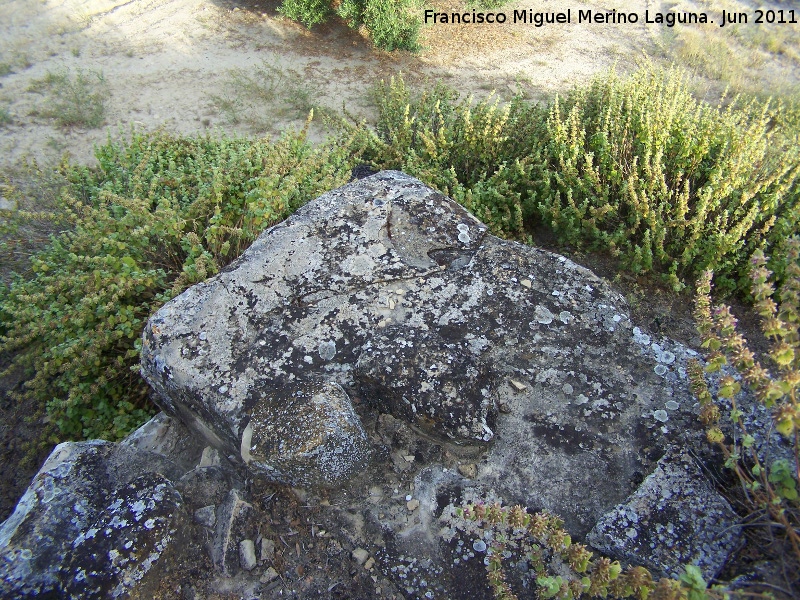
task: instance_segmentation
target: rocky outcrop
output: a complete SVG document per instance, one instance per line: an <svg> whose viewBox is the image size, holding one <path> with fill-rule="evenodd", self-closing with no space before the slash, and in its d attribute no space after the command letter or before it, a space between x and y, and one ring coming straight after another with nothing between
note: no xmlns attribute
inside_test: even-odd
<svg viewBox="0 0 800 600"><path fill-rule="evenodd" d="M686 445L697 430L696 406L689 392L685 366L693 351L644 331L630 322L624 299L591 272L556 254L498 239L458 204L400 172L383 172L322 196L267 232L223 272L172 300L150 319L143 337L142 371L165 413L121 444L65 445L48 461L11 519L2 526L2 575L20 590L65 590L77 594L125 594L157 576L162 553L192 545L174 542L175 531L189 531L218 573L236 578L250 592L293 581L298 595L343 585L352 597L371 597L381 585L409 597L482 597L485 586L481 540L459 539L450 518L461 503L495 500L560 514L574 539L585 538L623 561L646 565L658 573L674 573L680 562L693 561L710 577L720 569L739 536L732 511L687 457L669 449ZM276 517L287 507L268 502L282 489L274 484L301 486L297 494L315 515L302 544L298 516ZM55 513L43 502L59 468L82 474ZM302 576L309 552L349 573L341 581ZM67 450L76 457L103 455L86 468L59 457ZM65 507L92 494L101 489L75 518ZM92 528L109 532L110 540L88 535ZM531 579L520 566L517 573L523 589ZM669 555L679 536L682 546L677 560ZM63 560L72 547L84 558ZM726 532L710 541L708 531Z"/></svg>
<svg viewBox="0 0 800 600"><path fill-rule="evenodd" d="M176 467L162 456L128 446L95 441L60 444L44 464L9 519L0 528L0 596L10 598L115 598L126 597L133 587L145 591L159 582L169 549L185 527L186 517L181 497L167 477L177 478Z"/></svg>

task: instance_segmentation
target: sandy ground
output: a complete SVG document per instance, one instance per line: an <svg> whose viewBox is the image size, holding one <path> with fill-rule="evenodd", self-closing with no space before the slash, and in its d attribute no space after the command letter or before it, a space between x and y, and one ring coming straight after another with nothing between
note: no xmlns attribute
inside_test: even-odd
<svg viewBox="0 0 800 600"><path fill-rule="evenodd" d="M280 109L270 118L254 118L254 113L268 114L272 108L268 99L256 107L252 101L243 109L242 90L231 84L231 73L248 74L267 63L273 73L290 74L313 103L339 110L344 103L352 113L369 116L368 89L376 81L402 71L411 81L440 78L463 92L484 95L494 89L505 97L520 85L534 96L566 90L613 66L626 71L644 54L670 58L664 48L676 34L654 25L553 25L541 28L522 25L427 26L423 33L424 51L419 54L376 52L363 36L333 22L309 31L276 13L277 1L177 0L1 0L0 5L0 111L5 111L5 124L0 117L0 167L14 164L27 155L51 163L66 153L80 162L92 162L92 146L130 125L147 130L163 127L177 133L194 133L216 128L252 135L275 134L287 126L301 127L305 111ZM40 84L49 74L80 71L92 77L101 75L108 95L103 123L96 128L64 127L46 116L47 86ZM546 0L520 0L503 8L508 15L516 8L548 11L585 8L634 11L681 6L673 2L662 6L648 0L630 3L614 0L597 3L553 3ZM777 80L797 78L795 63L775 59L767 76ZM462 0L437 0L431 3L439 10L464 7ZM291 97L271 101L291 104Z"/></svg>
<svg viewBox="0 0 800 600"><path fill-rule="evenodd" d="M247 134L274 134L288 126L302 126L304 112L280 110L277 118L253 119L252 111L270 112L270 102L233 114L242 90L231 85L231 72L248 73L266 63L276 72L294 74L314 103L338 110L343 104L354 114L369 115L368 90L374 82L402 71L411 81L438 77L465 93L485 94L494 89L503 97L520 85L533 96L563 91L613 66L625 71L644 55L670 59L693 51L678 31L641 22L635 25L553 25L541 28L516 24L495 25L427 26L423 32L424 51L419 54L376 52L362 35L334 22L309 31L277 14L277 1L175 0L3 0L0 4L0 75L0 109L5 110L7 123L0 128L0 166L13 164L28 155L48 163L67 153L78 161L92 161L92 146L132 124L147 131L161 126L172 132L193 133L215 128ZM54 72L101 74L108 94L103 125L97 128L61 127L52 119L41 116L49 97L38 83ZM503 7L508 15L515 9L546 11L586 8L625 11L704 9L718 11L718 2L714 6L613 0L597 3L554 4L545 0L521 0ZM753 45L737 52L761 77L793 84L798 77L796 61L776 53L765 62L759 56L765 52ZM437 0L431 3L439 11L464 8L462 0ZM686 36L704 36L703 27L685 28ZM787 38L786 28L772 27L772 37ZM227 112L218 98L229 100ZM730 1L723 6L744 6Z"/></svg>

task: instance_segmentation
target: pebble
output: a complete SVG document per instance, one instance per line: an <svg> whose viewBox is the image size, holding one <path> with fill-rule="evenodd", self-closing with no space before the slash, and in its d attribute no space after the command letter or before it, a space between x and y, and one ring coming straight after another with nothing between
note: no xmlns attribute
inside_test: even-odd
<svg viewBox="0 0 800 600"><path fill-rule="evenodd" d="M273 567L269 567L260 578L260 582L265 584L273 581L279 577L278 573Z"/></svg>
<svg viewBox="0 0 800 600"><path fill-rule="evenodd" d="M254 540L246 539L240 542L239 547L240 565L246 571L252 571L257 564L255 549Z"/></svg>
<svg viewBox="0 0 800 600"><path fill-rule="evenodd" d="M352 558L360 565L364 565L368 559L369 555L368 551L359 547L352 551Z"/></svg>
<svg viewBox="0 0 800 600"><path fill-rule="evenodd" d="M216 521L216 507L213 505L209 505L196 510L194 513L194 521L197 523L210 528L214 526Z"/></svg>
<svg viewBox="0 0 800 600"><path fill-rule="evenodd" d="M412 499L406 503L408 510L412 512L417 509L420 505L420 501L416 499Z"/></svg>
<svg viewBox="0 0 800 600"><path fill-rule="evenodd" d="M511 379L513 380L510 380L511 385L518 391L522 391L526 389L527 387L526 385L518 381Z"/></svg>
<svg viewBox="0 0 800 600"><path fill-rule="evenodd" d="M466 464L462 464L458 466L459 473L465 477L470 479L474 479L477 475L477 465L473 463Z"/></svg>

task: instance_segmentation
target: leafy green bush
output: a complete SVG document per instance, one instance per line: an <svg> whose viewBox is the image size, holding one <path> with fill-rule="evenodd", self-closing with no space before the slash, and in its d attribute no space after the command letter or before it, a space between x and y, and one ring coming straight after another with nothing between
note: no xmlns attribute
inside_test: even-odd
<svg viewBox="0 0 800 600"><path fill-rule="evenodd" d="M346 147L313 149L302 134L288 134L274 144L264 140L193 138L174 137L163 133L145 135L133 133L128 141L107 144L97 149L98 169L70 167L65 170L70 185L59 201L72 226L33 258L30 277L17 276L8 286L0 286L0 353L15 357L9 369L24 367L29 374L22 395L47 405L47 411L65 438L120 438L137 426L153 411L146 399L146 386L137 373L141 329L151 313L186 287L210 276L241 253L264 228L283 219L306 201L347 181L353 160Z"/></svg>
<svg viewBox="0 0 800 600"><path fill-rule="evenodd" d="M400 78L380 87L376 95L380 113L374 138L370 141L368 157L378 168L398 168L417 176L462 202L498 234L525 240L539 224L553 230L561 242L592 250L607 250L621 259L623 266L637 272L661 272L677 289L706 269L715 269L719 287L727 291L747 289L748 258L756 248L768 249L796 232L800 213L800 129L796 109L789 110L778 104L734 101L726 108L712 106L691 97L682 72L659 70L647 64L627 80L611 74L545 106L535 106L518 97L502 107L497 101L459 100L456 94L440 86L414 99Z"/></svg>
<svg viewBox="0 0 800 600"><path fill-rule="evenodd" d="M326 22L336 13L343 18L352 28L356 29L364 25L376 47L390 51L400 49L414 51L419 50L418 39L421 22L419 15L420 1L416 0L343 0L336 2L329 0L284 0L278 10L289 18L300 22L310 28L315 25Z"/></svg>
<svg viewBox="0 0 800 600"><path fill-rule="evenodd" d="M788 552L780 559L792 563L795 573L800 566L800 501L798 497L800 458L800 237L792 237L775 249L785 267L785 279L776 288L764 254L759 250L752 255L750 272L756 311L762 319L762 331L771 344L767 355L771 361L768 369L762 366L744 338L737 330L737 321L727 306L712 306L710 294L713 273L706 271L698 284L695 314L704 347L708 349L707 365L704 370L696 360L690 365L689 374L692 388L701 405L700 419L707 427L708 441L719 447L726 459L725 466L735 473L746 493L746 499L751 516L766 515L779 525L793 553L793 560ZM704 371L717 371L728 362L741 374L741 381L752 390L759 401L772 411L774 428L788 440L793 452L792 460L779 458L767 463L768 457L759 456L755 439L744 423L736 398L741 388L740 382L728 375L721 377L715 399L705 382ZM733 429L732 439L728 441L718 424L722 417L723 401L730 407L729 416Z"/></svg>

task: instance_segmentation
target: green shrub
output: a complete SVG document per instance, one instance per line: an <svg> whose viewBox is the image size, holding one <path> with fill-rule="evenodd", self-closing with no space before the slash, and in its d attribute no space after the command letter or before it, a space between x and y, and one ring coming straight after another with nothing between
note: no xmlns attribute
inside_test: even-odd
<svg viewBox="0 0 800 600"><path fill-rule="evenodd" d="M582 249L609 251L633 272L660 272L677 289L706 269L715 269L719 287L727 291L747 289L747 259L756 248L769 249L796 232L800 213L800 126L796 108L788 109L778 104L734 101L726 108L711 106L690 96L682 72L660 70L647 65L625 80L612 73L542 107L517 97L503 107L496 101L459 100L456 94L440 86L413 99L401 78L381 86L376 93L379 117L368 156L377 168L401 168L460 200L498 234L525 240L539 224L553 230L561 242Z"/></svg>
<svg viewBox="0 0 800 600"><path fill-rule="evenodd" d="M763 366L748 346L748 342L737 330L737 322L728 306L712 306L710 294L713 273L707 271L698 283L695 314L705 349L709 350L705 370L695 360L688 369L692 389L701 406L700 419L708 428L706 438L720 449L726 459L725 466L735 473L743 488L752 527L760 514L770 518L764 524L770 538L774 535L770 528L776 523L785 537L787 551L780 557L791 573L800 569L800 501L798 497L800 458L800 237L792 237L775 249L786 269L783 281L776 287L765 256L760 250L753 254L750 273L756 312L761 316L761 329L770 344L767 354L770 364ZM751 389L759 402L772 411L774 429L786 438L793 452L791 460L760 455L754 437L748 430L736 400L741 387L740 381ZM709 390L703 372L715 372L729 362L740 375L739 381L728 375L721 377L715 398ZM729 441L718 424L724 415L720 407L729 407L729 417L733 435Z"/></svg>
<svg viewBox="0 0 800 600"><path fill-rule="evenodd" d="M419 15L421 4L419 0L343 0L337 3L330 0L284 0L278 10L284 15L309 27L328 21L336 13L347 22L350 27L356 29L363 25L366 29L376 47L389 51L401 49L415 51L419 49L418 38L421 22Z"/></svg>
<svg viewBox="0 0 800 600"><path fill-rule="evenodd" d="M333 14L333 11L330 0L283 0L278 10L287 17L303 24L310 28L318 24L326 22Z"/></svg>
<svg viewBox="0 0 800 600"><path fill-rule="evenodd" d="M8 286L0 286L0 352L15 357L9 369L24 367L28 375L23 395L43 404L65 438L120 438L144 421L153 409L146 399L146 385L136 372L142 327L151 313L186 287L210 276L241 253L265 227L281 220L306 201L347 181L352 161L347 147L313 149L301 134L288 134L275 144L262 140L194 138L175 137L162 133L145 135L133 133L128 141L107 144L97 149L98 169L72 167L65 169L70 185L59 201L72 226L33 258L30 277L17 276Z"/></svg>
<svg viewBox="0 0 800 600"><path fill-rule="evenodd" d="M65 68L51 72L49 70L45 77L31 85L30 91L42 93L45 97L36 113L48 118L52 118L60 127L72 127L95 128L101 126L104 120L107 100L109 95L108 86L102 72L78 70L74 73Z"/></svg>

